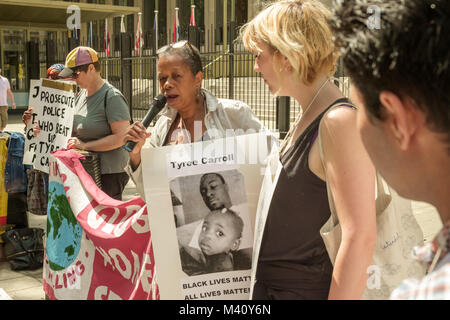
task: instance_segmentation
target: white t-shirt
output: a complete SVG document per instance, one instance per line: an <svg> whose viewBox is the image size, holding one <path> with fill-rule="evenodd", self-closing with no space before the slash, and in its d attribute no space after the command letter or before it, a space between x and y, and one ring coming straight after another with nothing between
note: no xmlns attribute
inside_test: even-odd
<svg viewBox="0 0 450 320"><path fill-rule="evenodd" d="M0 106L6 106L8 105L7 98L7 89L10 89L10 85L8 79L2 76L0 76Z"/></svg>

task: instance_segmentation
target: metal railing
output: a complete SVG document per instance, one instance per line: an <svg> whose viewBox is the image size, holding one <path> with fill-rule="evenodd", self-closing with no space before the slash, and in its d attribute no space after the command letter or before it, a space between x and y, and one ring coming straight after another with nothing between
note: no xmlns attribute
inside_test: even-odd
<svg viewBox="0 0 450 320"><path fill-rule="evenodd" d="M208 45L199 44L203 66L204 77L203 87L219 98L240 100L248 104L258 118L272 131L279 130L282 138L291 124L301 111L300 105L292 99L275 98L270 92L260 75L253 70L254 56L243 48L242 44L235 41L225 51L222 45L216 45L214 50ZM159 85L156 80L156 56L151 45L147 42L142 50L141 55L137 57L134 47L134 34L120 34L119 48L112 48L110 56L106 56L105 52L96 48L99 54L102 69L101 76L121 91L128 101L133 120L141 120L145 115L153 99L159 92ZM66 44L47 45L47 50L52 47L55 51L50 55L51 61L47 58L47 63L65 63L60 59L65 56L63 51L67 52L78 45L88 45L86 40L76 41L69 39ZM348 83L342 72L342 68L338 68L337 76L341 81L340 88L348 97ZM146 34L145 39L152 42L156 34ZM167 35L160 38L159 44L164 45L168 40ZM45 69L41 58L40 64L41 76ZM198 42L199 36L194 34L192 43ZM41 56L44 48L40 45ZM188 32L185 37L191 38ZM282 108L277 111L277 105Z"/></svg>

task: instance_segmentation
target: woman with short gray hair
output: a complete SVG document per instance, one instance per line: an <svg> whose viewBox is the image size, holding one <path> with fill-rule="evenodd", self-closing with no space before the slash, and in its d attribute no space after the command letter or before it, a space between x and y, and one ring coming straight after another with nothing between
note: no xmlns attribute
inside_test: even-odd
<svg viewBox="0 0 450 320"><path fill-rule="evenodd" d="M144 198L142 182L141 151L146 139L150 137L149 142L152 147L158 147L225 137L226 130L237 130L245 132L250 129L252 133L262 130L267 131L261 122L246 104L238 100L219 99L208 91L202 88L203 75L201 57L198 49L187 41L181 41L165 46L158 50L158 79L161 91L167 99L167 105L163 110L151 133L138 121L130 126L124 136L124 141L133 141L137 143L130 155L130 163L125 169L136 184L139 193ZM202 132L198 137L194 133ZM193 130L196 125L198 130Z"/></svg>

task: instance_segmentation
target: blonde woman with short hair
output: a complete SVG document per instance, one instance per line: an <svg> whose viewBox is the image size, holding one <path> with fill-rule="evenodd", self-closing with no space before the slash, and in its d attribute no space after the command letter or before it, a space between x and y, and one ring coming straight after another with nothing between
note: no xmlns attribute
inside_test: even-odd
<svg viewBox="0 0 450 320"><path fill-rule="evenodd" d="M292 127L280 150L280 161L283 167L272 198L264 228L256 269L256 282L253 289L253 299L360 299L365 288L368 275L366 271L371 263L376 234L374 191L375 170L361 142L356 125L356 113L351 104L330 79L335 71L338 57L329 25L330 12L322 3L312 0L275 1L242 28L241 36L246 48L256 54L254 69L261 74L273 94L281 96L291 96L301 105L302 114ZM330 217L324 165L342 229L342 241L333 269L319 230ZM324 156L323 166L317 139L320 124Z"/></svg>

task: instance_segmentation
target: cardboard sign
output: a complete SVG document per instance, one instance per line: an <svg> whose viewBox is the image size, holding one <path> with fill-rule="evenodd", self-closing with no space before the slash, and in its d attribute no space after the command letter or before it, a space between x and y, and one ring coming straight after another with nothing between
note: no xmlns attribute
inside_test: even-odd
<svg viewBox="0 0 450 320"><path fill-rule="evenodd" d="M142 162L144 187L147 203L155 260L155 266L158 277L158 286L161 299L249 299L253 241L256 209L268 151L266 133L259 133L195 143L157 148L142 148Z"/></svg>
<svg viewBox="0 0 450 320"><path fill-rule="evenodd" d="M56 150L66 148L68 139L71 137L73 121L75 101L75 92L76 86L70 83L56 80L41 79L39 80L31 80L30 84L29 107L33 109L33 115L26 128L26 134L24 158L24 164L29 164L34 166L34 168L47 173L49 172L49 157L50 153ZM37 124L40 128L40 132L35 138L33 132L33 127Z"/></svg>

